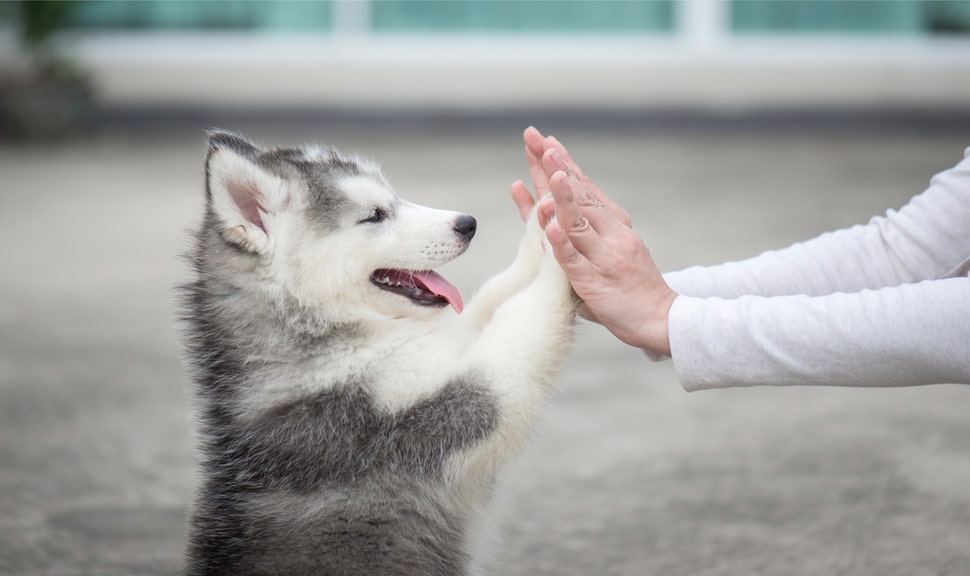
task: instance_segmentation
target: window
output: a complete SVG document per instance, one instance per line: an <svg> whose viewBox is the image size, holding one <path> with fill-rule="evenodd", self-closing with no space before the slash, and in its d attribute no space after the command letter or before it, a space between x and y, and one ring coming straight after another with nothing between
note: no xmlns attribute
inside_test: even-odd
<svg viewBox="0 0 970 576"><path fill-rule="evenodd" d="M352 3L357 11L362 3L368 16L368 28L374 32L564 32L573 33L596 32L644 33L673 31L676 0L629 1L621 0L394 0L358 0ZM217 1L175 2L164 0L146 0L137 2L81 1L74 3L71 23L74 28L127 30L168 29L312 31L330 31L334 26L335 1Z"/></svg>
<svg viewBox="0 0 970 576"><path fill-rule="evenodd" d="M740 34L775 33L811 33L815 34L838 33L914 35L932 33L970 32L970 2L963 1L905 0L843 0L839 1L801 0L732 0L730 8L730 25L732 32Z"/></svg>

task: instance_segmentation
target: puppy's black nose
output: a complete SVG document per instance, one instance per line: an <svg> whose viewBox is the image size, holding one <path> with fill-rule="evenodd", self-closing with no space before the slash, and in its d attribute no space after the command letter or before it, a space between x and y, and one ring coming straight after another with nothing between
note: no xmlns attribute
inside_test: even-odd
<svg viewBox="0 0 970 576"><path fill-rule="evenodd" d="M454 230L466 241L470 241L475 235L477 227L477 223L475 218L467 215L462 215L455 221Z"/></svg>

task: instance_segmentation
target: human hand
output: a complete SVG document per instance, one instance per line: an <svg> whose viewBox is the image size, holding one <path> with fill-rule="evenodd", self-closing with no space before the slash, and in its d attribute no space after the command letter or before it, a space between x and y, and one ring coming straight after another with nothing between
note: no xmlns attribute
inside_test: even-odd
<svg viewBox="0 0 970 576"><path fill-rule="evenodd" d="M618 220L630 227L631 221L629 214L605 195L582 171L571 158L567 149L553 136L545 137L534 127L530 127L523 132L523 139L525 143L525 154L529 167L530 175L536 194L536 198L540 200L549 194L549 176L542 164L542 158L546 150L551 148L557 150L571 171L611 209ZM524 183L520 179L511 185L511 194L524 220L528 217L536 201Z"/></svg>
<svg viewBox="0 0 970 576"><path fill-rule="evenodd" d="M524 132L527 159L536 192L540 199L539 216L557 261L566 273L574 290L584 302L591 316L625 343L664 355L670 355L667 321L670 308L677 295L666 283L641 238L630 226L629 216L581 172L563 145L553 138L545 138L533 127ZM528 215L535 202L523 183L519 181L512 185L512 196L524 218ZM542 199L549 192L552 198Z"/></svg>
<svg viewBox="0 0 970 576"><path fill-rule="evenodd" d="M568 150L554 137L545 138L535 127L529 127L524 132L525 154L535 192L535 198L523 181L519 180L511 185L511 194L520 212L521 217L526 221L532 216L535 205L544 198L550 197L549 178L542 164L542 157L547 147L555 148L569 164L571 170L581 178L586 184L604 197L594 183L586 178L580 169L571 159ZM631 220L625 211L607 198L606 200L614 211L618 219L629 226ZM590 321L601 323L584 303L578 310L578 315ZM544 230L553 214L548 208L543 212L539 212L541 226Z"/></svg>
<svg viewBox="0 0 970 576"><path fill-rule="evenodd" d="M535 192L535 198L522 180L515 181L511 186L511 195L519 210L521 217L528 224L530 218L535 218L534 214L538 215L537 222L544 230L552 216L548 209L543 213L536 209L536 203L547 197L551 197L549 186L549 180L541 161L547 140L536 128L530 126L525 130L523 137L525 144L525 154ZM586 305L582 303L576 313L587 320L600 323ZM548 145L558 147L568 159L568 151L551 136L548 140Z"/></svg>

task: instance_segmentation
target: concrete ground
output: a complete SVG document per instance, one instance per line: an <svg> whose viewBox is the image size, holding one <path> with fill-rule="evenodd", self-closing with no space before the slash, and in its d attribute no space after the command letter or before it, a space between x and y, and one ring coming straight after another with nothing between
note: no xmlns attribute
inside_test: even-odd
<svg viewBox="0 0 970 576"><path fill-rule="evenodd" d="M562 374L562 395L550 408L532 445L504 471L496 512L504 535L495 557L495 574L524 575L967 575L970 567L970 388L953 385L910 389L762 388L684 393L669 363L654 364L592 324L582 326L575 352ZM113 133L50 147L0 147L0 519L0 575L178 575L184 544L184 515L195 484L191 438L179 352L174 286L187 277L178 255L201 209L203 140L194 127L151 137ZM628 210L664 269L740 258L865 220L923 190L931 175L961 159L967 138L917 132L786 130L570 130L568 120L556 129L588 172ZM441 270L467 295L511 258L521 225L506 193L510 181L526 177L517 126L460 131L311 126L283 129L264 124L250 133L268 144L322 140L378 158L400 194L418 202L467 211L480 219L480 233L465 257Z"/></svg>

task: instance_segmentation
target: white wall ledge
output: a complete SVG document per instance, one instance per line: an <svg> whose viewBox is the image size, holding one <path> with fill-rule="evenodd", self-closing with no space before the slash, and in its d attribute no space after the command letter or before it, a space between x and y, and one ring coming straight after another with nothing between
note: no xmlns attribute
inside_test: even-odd
<svg viewBox="0 0 970 576"><path fill-rule="evenodd" d="M684 33L666 36L517 34L423 35L352 33L325 35L278 35L263 33L191 33L151 32L64 35L58 41L59 48L93 73L105 104L139 105L190 104L237 106L281 106L526 109L604 106L621 108L690 107L719 108L853 106L970 107L970 39L941 37L720 35L708 43ZM9 61L16 56L10 42L0 37L0 56Z"/></svg>

